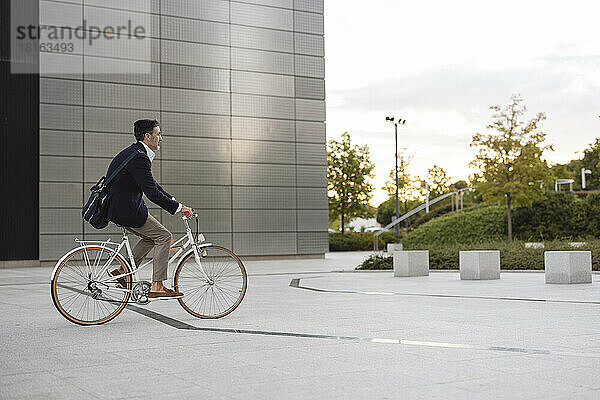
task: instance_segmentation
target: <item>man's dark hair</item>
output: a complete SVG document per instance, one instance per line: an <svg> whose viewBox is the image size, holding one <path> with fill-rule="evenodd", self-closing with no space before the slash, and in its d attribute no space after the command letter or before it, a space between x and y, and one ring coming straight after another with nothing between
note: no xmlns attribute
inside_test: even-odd
<svg viewBox="0 0 600 400"><path fill-rule="evenodd" d="M159 126L159 122L157 120L145 119L141 119L134 122L134 135L137 141L143 141L146 133L152 133L154 127Z"/></svg>

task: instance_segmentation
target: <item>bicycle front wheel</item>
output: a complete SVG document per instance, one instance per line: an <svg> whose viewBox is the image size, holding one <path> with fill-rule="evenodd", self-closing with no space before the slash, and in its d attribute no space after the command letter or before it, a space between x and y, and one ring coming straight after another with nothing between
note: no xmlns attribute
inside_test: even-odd
<svg viewBox="0 0 600 400"><path fill-rule="evenodd" d="M207 252L207 257L201 257L201 265L209 280L207 280L196 262L193 251L181 260L176 270L174 278L174 289L183 293L185 297L178 299L181 306L188 312L198 318L216 319L227 315L237 308L243 299L247 288L247 275L243 263L234 253L227 249L219 246L211 246L202 248Z"/></svg>
<svg viewBox="0 0 600 400"><path fill-rule="evenodd" d="M71 322L81 325L96 325L105 323L116 317L125 307L129 298L132 280L128 264L117 254L113 250L98 246L88 245L73 250L66 255L55 271L51 281L51 294L53 302L59 313ZM116 269L120 269L129 275L124 276L126 287L124 288L115 280L111 278L110 272Z"/></svg>

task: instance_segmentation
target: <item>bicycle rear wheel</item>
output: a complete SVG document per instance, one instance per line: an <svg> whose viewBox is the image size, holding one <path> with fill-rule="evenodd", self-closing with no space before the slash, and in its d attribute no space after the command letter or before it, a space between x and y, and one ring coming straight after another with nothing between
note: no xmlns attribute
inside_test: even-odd
<svg viewBox="0 0 600 400"><path fill-rule="evenodd" d="M243 263L234 253L227 249L219 246L211 246L202 248L207 252L207 256L201 259L202 267L211 282L207 282L198 265L192 252L186 255L179 264L176 270L174 278L174 289L183 293L185 297L178 299L181 306L188 312L198 318L216 319L227 315L237 308L244 298L247 287L247 275Z"/></svg>
<svg viewBox="0 0 600 400"><path fill-rule="evenodd" d="M117 281L109 279L109 273L115 269L120 269L129 274L130 270L128 264L117 254L113 250L93 245L87 245L73 250L65 256L61 263L56 268L51 281L51 294L53 302L59 313L71 322L81 325L96 325L105 323L116 317L125 307L130 295L132 276L128 275L124 276L127 284L125 288L120 287ZM99 274L98 281L93 278Z"/></svg>

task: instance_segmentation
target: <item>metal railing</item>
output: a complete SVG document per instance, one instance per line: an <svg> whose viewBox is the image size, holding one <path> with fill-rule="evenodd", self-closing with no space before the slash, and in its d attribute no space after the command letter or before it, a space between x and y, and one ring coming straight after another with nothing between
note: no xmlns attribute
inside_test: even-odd
<svg viewBox="0 0 600 400"><path fill-rule="evenodd" d="M458 195L462 192L468 190L475 188L473 187L467 187L456 191L444 194L422 204L396 219L392 221L387 225L383 227L383 230L374 234L374 251L378 251L378 238L383 232L387 231L399 223L421 211L438 202L442 200L451 196ZM453 206L454 208L454 199L452 199ZM458 203L457 208L458 210Z"/></svg>

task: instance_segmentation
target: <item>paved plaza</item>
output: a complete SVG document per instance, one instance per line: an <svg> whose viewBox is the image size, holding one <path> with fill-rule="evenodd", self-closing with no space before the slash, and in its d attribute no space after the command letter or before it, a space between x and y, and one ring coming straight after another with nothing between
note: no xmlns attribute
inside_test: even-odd
<svg viewBox="0 0 600 400"><path fill-rule="evenodd" d="M595 399L600 398L600 275L594 275L592 284L566 285L545 285L543 273L502 272L500 281L460 281L458 272L431 272L429 277L393 278L393 271L361 272L352 271L368 253L328 253L325 259L246 261L250 284L244 302L235 312L220 320L199 320L186 313L176 301L155 302L145 306L133 305L108 324L92 327L75 326L57 313L50 298L49 279L52 268L0 269L0 308L3 322L0 326L0 399L122 399L126 398L221 399L321 399L325 398L376 399L430 399L434 398L483 399Z"/></svg>

